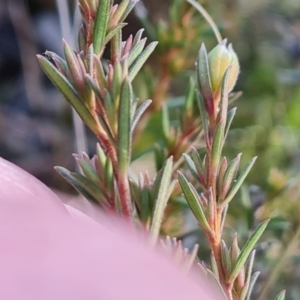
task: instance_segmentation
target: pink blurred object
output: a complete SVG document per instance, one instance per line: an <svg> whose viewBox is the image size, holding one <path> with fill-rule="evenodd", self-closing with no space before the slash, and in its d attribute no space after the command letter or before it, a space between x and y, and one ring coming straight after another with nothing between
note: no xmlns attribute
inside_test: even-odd
<svg viewBox="0 0 300 300"><path fill-rule="evenodd" d="M74 208L64 206L58 197L36 179L14 165L0 158L0 280L1 284L0 293L0 299L21 300L58 300L62 299L83 300L152 300L156 299L169 300L196 300L220 299L213 294L204 280L199 284L185 276L160 253L152 249L141 239L135 235L121 222L108 222L104 216L100 224Z"/></svg>

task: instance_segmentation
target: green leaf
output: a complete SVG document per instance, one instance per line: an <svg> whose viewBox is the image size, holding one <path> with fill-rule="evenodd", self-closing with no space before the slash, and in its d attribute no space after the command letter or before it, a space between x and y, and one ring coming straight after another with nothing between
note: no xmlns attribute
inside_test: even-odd
<svg viewBox="0 0 300 300"><path fill-rule="evenodd" d="M117 10L116 11L113 15L112 19L109 21L115 24L117 24L121 19L127 9L130 0L123 0L118 6ZM123 18L122 22L124 20Z"/></svg>
<svg viewBox="0 0 300 300"><path fill-rule="evenodd" d="M234 264L235 264L240 253L240 249L239 248L237 238L237 234L236 232L233 236L233 239L232 244L230 250L230 258L232 266Z"/></svg>
<svg viewBox="0 0 300 300"><path fill-rule="evenodd" d="M103 66L99 58L95 55L94 56L94 63L96 74L97 82L100 88L108 88L107 82L106 80L104 71Z"/></svg>
<svg viewBox="0 0 300 300"><path fill-rule="evenodd" d="M106 206L109 204L108 203L105 199L100 189L92 182L88 179L86 178L82 175L77 173L73 173L66 169L62 167L55 167L55 170L68 182L81 194L87 199L102 205Z"/></svg>
<svg viewBox="0 0 300 300"><path fill-rule="evenodd" d="M166 155L164 150L159 144L155 145L154 150L155 166L157 171L160 170L163 166L164 162L166 158ZM156 178L158 178L159 173L158 173Z"/></svg>
<svg viewBox="0 0 300 300"><path fill-rule="evenodd" d="M250 300L250 297L254 286L260 273L259 271L258 271L254 273L251 277L249 288L246 300Z"/></svg>
<svg viewBox="0 0 300 300"><path fill-rule="evenodd" d="M86 49L87 43L86 39L87 40L85 31L83 26L81 26L78 33L77 44L78 42L78 47L80 51L85 51Z"/></svg>
<svg viewBox="0 0 300 300"><path fill-rule="evenodd" d="M208 280L218 288L216 289L214 289L214 294L218 294L216 296L217 299L229 300L228 299L219 281L216 277L214 273L210 270L208 269L206 269L207 275Z"/></svg>
<svg viewBox="0 0 300 300"><path fill-rule="evenodd" d="M132 65L137 58L142 52L144 48L147 38L143 38L142 40L138 42L135 46L133 46L129 53L128 62L129 68Z"/></svg>
<svg viewBox="0 0 300 300"><path fill-rule="evenodd" d="M231 186L233 181L234 181L239 167L241 156L243 154L240 154L230 162L226 170L223 178L223 182L222 186L220 190L221 192L220 199L221 201L224 200Z"/></svg>
<svg viewBox="0 0 300 300"><path fill-rule="evenodd" d="M101 0L101 2L98 7L96 18L93 30L93 36L94 54L99 55L103 47L108 25L109 19L110 14L111 0Z"/></svg>
<svg viewBox="0 0 300 300"><path fill-rule="evenodd" d="M150 197L150 193L147 187L142 190L141 197L141 214L140 216L142 221L148 222L147 221L150 215L150 199L151 201Z"/></svg>
<svg viewBox="0 0 300 300"><path fill-rule="evenodd" d="M145 49L137 58L130 68L129 72L129 76L131 82L132 81L140 70L148 58L154 50L158 43L159 42L153 42L149 44Z"/></svg>
<svg viewBox="0 0 300 300"><path fill-rule="evenodd" d="M133 94L131 84L127 78L124 79L121 89L120 106L119 105L118 121L118 161L121 173L125 172L128 167L130 162L131 148L131 105Z"/></svg>
<svg viewBox="0 0 300 300"><path fill-rule="evenodd" d="M204 99L205 107L207 108L209 115L213 114L214 110L213 96L210 76L208 62L207 52L204 44L202 44L200 49L198 53L198 58L196 67L198 83L201 93Z"/></svg>
<svg viewBox="0 0 300 300"><path fill-rule="evenodd" d="M67 78L56 69L51 62L50 63L47 59L40 55L37 55L38 62L45 73L56 87L57 87L66 99L74 108L83 121L92 131L97 132L97 126L96 122L84 104L82 99L70 83Z"/></svg>
<svg viewBox="0 0 300 300"><path fill-rule="evenodd" d="M211 252L210 259L211 265L211 269L213 273L217 279L218 281L219 279L219 273L217 263L213 252Z"/></svg>
<svg viewBox="0 0 300 300"><path fill-rule="evenodd" d="M231 261L228 248L227 247L224 240L222 240L221 247L221 253L222 263L226 278L228 278L230 276L231 268Z"/></svg>
<svg viewBox="0 0 300 300"><path fill-rule="evenodd" d="M79 165L82 170L82 171L86 178L94 182L96 182L100 179L95 171L95 170L92 166L90 161L86 161L81 159L76 159Z"/></svg>
<svg viewBox="0 0 300 300"><path fill-rule="evenodd" d="M192 147L192 149L191 156L193 160L195 165L198 172L200 171L204 176L205 172L205 171L203 167L203 163L201 159L200 155L196 148Z"/></svg>
<svg viewBox="0 0 300 300"><path fill-rule="evenodd" d="M161 112L162 114L162 127L163 135L166 141L168 141L170 133L170 124L169 111L167 105L163 105Z"/></svg>
<svg viewBox="0 0 300 300"><path fill-rule="evenodd" d="M189 271L195 263L196 259L197 261L197 256L199 248L199 245L197 244L193 246L192 253L189 255L184 264L184 269L187 271Z"/></svg>
<svg viewBox="0 0 300 300"><path fill-rule="evenodd" d="M171 157L166 160L166 161L162 171L161 178L159 182L158 192L157 195L157 199L155 199L155 204L150 231L150 239L152 243L156 242L159 235L164 213L170 194L170 183L172 175L173 162L173 158Z"/></svg>
<svg viewBox="0 0 300 300"><path fill-rule="evenodd" d="M223 158L220 165L218 172L217 181L217 186L218 194L220 194L222 189L224 177L226 171L228 166L227 162L227 158L225 157L223 157Z"/></svg>
<svg viewBox="0 0 300 300"><path fill-rule="evenodd" d="M84 89L84 83L85 85L84 79L84 75L82 72L81 68L80 68L78 60L74 52L70 47L64 39L63 41L63 45L65 58L68 66L72 80L75 86L81 91Z"/></svg>
<svg viewBox="0 0 300 300"><path fill-rule="evenodd" d="M132 134L140 118L146 110L150 105L153 102L151 101L153 100L149 99L147 100L146 100L140 105L136 111L131 124L131 134Z"/></svg>
<svg viewBox="0 0 300 300"><path fill-rule="evenodd" d="M98 142L96 148L97 149L96 154L102 169L104 169L104 167L106 163L107 158L104 151Z"/></svg>
<svg viewBox="0 0 300 300"><path fill-rule="evenodd" d="M93 45L90 45L88 49L88 52L86 56L87 66L88 74L91 76L93 76L94 72L94 52Z"/></svg>
<svg viewBox="0 0 300 300"><path fill-rule="evenodd" d="M116 61L113 68L113 76L111 92L112 101L113 101L115 109L117 110L119 106L120 96L120 86L121 88L123 74L122 73L122 69L121 65L119 61Z"/></svg>
<svg viewBox="0 0 300 300"><path fill-rule="evenodd" d="M240 299L243 300L246 298L246 295L249 295L250 298L250 285L252 272L256 250L253 250L250 255L248 266L246 273L245 283L241 291L240 295Z"/></svg>
<svg viewBox="0 0 300 300"><path fill-rule="evenodd" d="M213 141L212 150L212 168L214 169L218 168L219 165L222 152L222 150L224 142L224 125L221 121L217 126L215 134Z"/></svg>
<svg viewBox="0 0 300 300"><path fill-rule="evenodd" d="M45 54L43 54L47 57L50 57L54 62L56 66L60 73L61 73L65 76L67 76L68 70L67 64L65 60L55 53L50 51L45 51Z"/></svg>
<svg viewBox="0 0 300 300"><path fill-rule="evenodd" d="M284 300L285 298L286 291L284 290L278 294L274 300Z"/></svg>
<svg viewBox="0 0 300 300"><path fill-rule="evenodd" d="M224 140L226 140L230 127L236 113L236 109L237 109L236 107L232 109L228 112L227 116L227 120L225 128Z"/></svg>
<svg viewBox="0 0 300 300"><path fill-rule="evenodd" d="M221 100L220 104L219 121L220 121L225 124L226 124L227 115L228 109L228 97L229 93L228 88L228 80L230 73L230 66L225 72L225 73L222 79L221 88Z"/></svg>
<svg viewBox="0 0 300 300"><path fill-rule="evenodd" d="M114 145L115 145L115 139L113 133L113 132L109 123L103 116L104 115L99 114L98 117L99 122L106 133L108 138L109 138L111 144Z"/></svg>
<svg viewBox="0 0 300 300"><path fill-rule="evenodd" d="M110 159L107 159L105 163L104 171L105 179L105 183L107 190L113 192L114 190L114 183L113 168L112 163Z"/></svg>
<svg viewBox="0 0 300 300"><path fill-rule="evenodd" d="M144 31L143 27L142 29L139 30L136 34L132 43L132 47L135 47L141 40L142 35Z"/></svg>
<svg viewBox="0 0 300 300"><path fill-rule="evenodd" d="M181 188L190 207L195 217L203 229L203 230L207 231L211 230L207 220L199 199L192 188L191 184L190 184L182 173L178 171L178 177Z"/></svg>
<svg viewBox="0 0 300 300"><path fill-rule="evenodd" d="M208 118L205 107L204 99L202 95L199 91L196 92L198 105L200 113L202 124L202 125L204 132L206 143L207 145L209 142L209 123Z"/></svg>
<svg viewBox="0 0 300 300"><path fill-rule="evenodd" d="M127 7L122 15L120 19L120 22L123 22L132 10L136 4L139 0L130 0L128 5L127 6Z"/></svg>
<svg viewBox="0 0 300 300"><path fill-rule="evenodd" d="M241 251L241 252L235 264L232 269L232 271L230 277L228 281L233 282L238 275L240 271L245 264L248 257L266 228L270 220L266 220L260 224L248 240Z"/></svg>
<svg viewBox="0 0 300 300"><path fill-rule="evenodd" d="M228 194L225 199L221 204L221 208L224 208L233 198L237 192L244 181L246 177L250 171L257 158L258 157L255 157L250 160L250 161L246 166L234 183Z"/></svg>
<svg viewBox="0 0 300 300"><path fill-rule="evenodd" d="M121 60L122 46L122 31L120 30L119 29L113 37L111 41L110 53L112 62L120 61Z"/></svg>
<svg viewBox="0 0 300 300"><path fill-rule="evenodd" d="M195 96L196 83L195 82L193 78L191 77L189 81L188 89L186 95L185 101L184 104L184 108L185 114L192 110L193 108L193 104Z"/></svg>
<svg viewBox="0 0 300 300"><path fill-rule="evenodd" d="M104 45L108 44L108 43L117 33L119 31L128 24L126 23L120 23L118 24L108 31L103 44Z"/></svg>
<svg viewBox="0 0 300 300"><path fill-rule="evenodd" d="M199 180L198 173L194 162L189 155L188 155L184 153L183 156L186 163L191 173L196 180Z"/></svg>

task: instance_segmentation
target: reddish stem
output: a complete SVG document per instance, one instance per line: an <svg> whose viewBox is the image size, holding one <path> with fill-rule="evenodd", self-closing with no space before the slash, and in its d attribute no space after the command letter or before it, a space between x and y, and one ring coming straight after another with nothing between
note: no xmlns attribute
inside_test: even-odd
<svg viewBox="0 0 300 300"><path fill-rule="evenodd" d="M125 218L132 219L132 212L131 203L130 190L129 185L128 178L127 174L122 175L118 174L117 177L117 183L120 200L122 214Z"/></svg>

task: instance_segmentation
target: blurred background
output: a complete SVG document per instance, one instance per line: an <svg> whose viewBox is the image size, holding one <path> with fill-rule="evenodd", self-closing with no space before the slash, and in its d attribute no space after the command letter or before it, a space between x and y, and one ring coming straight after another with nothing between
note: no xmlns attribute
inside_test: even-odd
<svg viewBox="0 0 300 300"><path fill-rule="evenodd" d="M244 163L257 154L258 159L247 180L249 186L245 186L240 196L243 201L235 201L231 209L227 227L238 229L239 236L246 239L248 233L261 219L273 218L259 247L257 269L262 272L253 299L270 299L283 288L288 290L287 299L300 299L300 257L299 253L300 227L300 33L300 0L223 0L199 0L216 22L223 36L231 42L240 59L241 71L236 90L244 93L234 104L238 109L228 140L225 154L231 157L242 151ZM62 55L62 28L66 31L65 22L69 16L58 14L55 0L0 0L0 156L20 166L54 189L69 193L74 191L52 168L57 164L72 170L76 168L71 154L77 151L71 109L41 72L37 64L35 55L50 50ZM178 108L182 105L188 81L193 72L197 51L203 41L210 50L216 43L212 31L202 17L190 11L192 7L180 0L144 0L129 17L129 24L124 31L124 39L142 27L146 27L145 35L160 42L146 69L136 83L136 92L142 99L153 98L159 112L162 102L168 100L169 107ZM141 140L136 144L134 156L139 157L160 137L160 114L154 112L146 127ZM93 154L95 147L95 140L87 133L87 152ZM72 19L75 6L74 0L67 3L71 13L71 20L76 25L76 17ZM200 232L196 238L202 239ZM158 75L154 80L152 74ZM65 38L72 39L72 35Z"/></svg>

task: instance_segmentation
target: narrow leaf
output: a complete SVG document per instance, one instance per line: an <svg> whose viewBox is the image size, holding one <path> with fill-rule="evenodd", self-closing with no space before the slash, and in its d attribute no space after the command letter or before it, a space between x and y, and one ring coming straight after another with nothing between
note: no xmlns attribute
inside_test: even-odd
<svg viewBox="0 0 300 300"><path fill-rule="evenodd" d="M111 23L116 24L120 21L121 17L124 15L125 11L127 8L130 0L122 0L122 1L118 6L117 10L116 11L112 17L112 19L110 21Z"/></svg>
<svg viewBox="0 0 300 300"><path fill-rule="evenodd" d="M131 113L132 91L132 87L127 77L122 84L121 92L121 96L119 109L118 124L118 159L120 170L122 173L126 171L130 162L131 144L131 130L130 126L131 120Z"/></svg>
<svg viewBox="0 0 300 300"><path fill-rule="evenodd" d="M194 264L197 258L198 251L199 249L199 245L197 244L193 247L192 252L188 257L184 265L185 270L188 271L189 271Z"/></svg>
<svg viewBox="0 0 300 300"><path fill-rule="evenodd" d="M96 122L84 104L83 101L65 76L60 73L47 59L40 55L37 55L38 62L45 73L50 79L52 82L60 91L66 99L74 108L78 114L84 122L92 131L97 132L97 126Z"/></svg>
<svg viewBox="0 0 300 300"><path fill-rule="evenodd" d="M217 298L218 299L228 300L228 299L219 281L211 270L207 269L206 268L207 276L208 280L217 287L217 290L214 291L214 293L218 293Z"/></svg>
<svg viewBox="0 0 300 300"><path fill-rule="evenodd" d="M250 171L257 158L258 157L255 157L250 160L250 161L246 166L244 170L241 173L232 186L232 187L229 192L224 201L222 202L221 207L222 208L224 208L233 198L237 192L244 181L246 177Z"/></svg>
<svg viewBox="0 0 300 300"><path fill-rule="evenodd" d="M68 182L81 194L87 199L103 205L108 205L108 204L103 195L100 189L92 182L80 174L76 173L73 173L62 167L55 167L55 170Z"/></svg>
<svg viewBox="0 0 300 300"><path fill-rule="evenodd" d="M226 140L230 127L236 113L236 107L232 109L228 112L227 116L227 120L225 128L224 140Z"/></svg>
<svg viewBox="0 0 300 300"><path fill-rule="evenodd" d="M127 23L120 23L118 24L108 31L104 41L103 45L106 45L117 33L117 32L127 25Z"/></svg>
<svg viewBox="0 0 300 300"><path fill-rule="evenodd" d="M260 224L248 240L241 251L241 252L236 262L233 267L231 275L229 279L229 282L233 282L239 273L242 268L245 264L248 257L266 228L270 220L266 220Z"/></svg>
<svg viewBox="0 0 300 300"><path fill-rule="evenodd" d="M223 178L223 183L220 191L221 191L220 199L222 202L225 198L232 184L235 179L239 166L240 162L241 155L240 153L237 157L230 162L226 171Z"/></svg>
<svg viewBox="0 0 300 300"><path fill-rule="evenodd" d="M210 259L211 265L211 269L217 279L218 281L219 279L219 273L217 263L213 252L211 252Z"/></svg>
<svg viewBox="0 0 300 300"><path fill-rule="evenodd" d="M137 58L142 52L144 48L147 38L144 38L134 46L133 47L130 51L129 53L128 62L129 66L131 66Z"/></svg>
<svg viewBox="0 0 300 300"><path fill-rule="evenodd" d="M231 269L231 262L228 248L227 247L224 240L222 240L221 247L221 249L222 263L225 274L225 276L227 279L230 275Z"/></svg>
<svg viewBox="0 0 300 300"><path fill-rule="evenodd" d="M72 79L73 83L77 88L79 91L83 91L85 82L84 81L84 75L81 70L78 60L74 52L70 47L64 39L63 41L63 45L65 58L70 72L70 76Z"/></svg>
<svg viewBox="0 0 300 300"><path fill-rule="evenodd" d="M61 73L65 76L67 76L68 70L67 64L65 60L55 53L50 51L47 51L43 54L47 57L50 57L54 62L56 66L60 73Z"/></svg>
<svg viewBox="0 0 300 300"><path fill-rule="evenodd" d="M249 288L246 300L250 300L250 297L253 289L258 277L260 274L260 272L258 271L254 273L251 277Z"/></svg>
<svg viewBox="0 0 300 300"><path fill-rule="evenodd" d="M181 188L192 211L197 220L204 230L209 231L211 230L209 225L202 207L200 202L197 196L194 192L189 183L185 177L182 173L178 171L178 177Z"/></svg>
<svg viewBox="0 0 300 300"><path fill-rule="evenodd" d="M168 141L170 134L170 122L169 111L167 105L163 105L161 112L162 114L162 127L163 135L166 141Z"/></svg>
<svg viewBox="0 0 300 300"><path fill-rule="evenodd" d="M224 177L224 175L226 171L228 166L226 157L223 157L222 161L220 165L218 174L217 179L217 189L219 194L220 194L222 189Z"/></svg>
<svg viewBox="0 0 300 300"><path fill-rule="evenodd" d="M90 161L86 161L81 159L77 159L75 158L81 169L82 169L83 173L87 179L91 180L91 181L95 182L99 180L99 178L97 174L91 164Z"/></svg>
<svg viewBox="0 0 300 300"><path fill-rule="evenodd" d="M133 41L132 46L133 47L135 47L141 40L142 35L144 31L144 29L140 29L136 34Z"/></svg>
<svg viewBox="0 0 300 300"><path fill-rule="evenodd" d="M243 300L245 299L247 294L249 294L249 290L252 273L252 272L256 250L253 250L251 254L250 255L248 266L246 273L246 276L245 283L241 291L240 296L241 300Z"/></svg>
<svg viewBox="0 0 300 300"><path fill-rule="evenodd" d="M201 118L203 130L204 130L205 140L207 145L209 145L209 124L208 117L206 111L204 100L203 96L202 96L201 92L197 91L196 93L197 97L197 100Z"/></svg>
<svg viewBox="0 0 300 300"><path fill-rule="evenodd" d="M136 111L131 124L131 132L132 134L140 118L146 110L150 105L153 102L151 101L153 100L150 99L146 100L140 105Z"/></svg>
<svg viewBox="0 0 300 300"><path fill-rule="evenodd" d="M224 140L224 125L221 121L217 126L215 134L213 141L212 150L212 163L213 169L214 169L218 168L220 161L222 151Z"/></svg>
<svg viewBox="0 0 300 300"><path fill-rule="evenodd" d="M115 63L118 59L119 61L121 60L122 48L122 31L120 30L119 29L113 37L111 41L111 45L110 49L111 57L112 62Z"/></svg>
<svg viewBox="0 0 300 300"><path fill-rule="evenodd" d="M111 160L107 159L105 164L104 171L105 179L105 183L107 190L113 192L114 190L114 183L113 168Z"/></svg>
<svg viewBox="0 0 300 300"><path fill-rule="evenodd" d="M137 58L130 68L129 75L130 81L132 81L135 77L146 61L151 54L154 50L158 43L159 42L153 42L149 44L145 49Z"/></svg>
<svg viewBox="0 0 300 300"><path fill-rule="evenodd" d="M168 200L170 191L169 189L172 173L173 162L173 158L171 156L166 162L163 168L161 179L159 183L159 187L156 201L155 202L155 206L150 229L150 239L152 243L156 242L159 235L162 222L166 205L167 205Z"/></svg>
<svg viewBox="0 0 300 300"><path fill-rule="evenodd" d="M101 0L101 4L98 7L97 14L94 26L93 38L94 52L97 55L99 55L101 51L104 44L105 37L106 35L110 12L111 2L111 0Z"/></svg>
<svg viewBox="0 0 300 300"><path fill-rule="evenodd" d="M226 123L228 108L228 97L229 93L228 88L228 80L230 73L230 66L226 71L222 79L221 88L221 97L220 106L219 121L223 122L225 125Z"/></svg>
<svg viewBox="0 0 300 300"><path fill-rule="evenodd" d="M209 114L211 116L214 112L213 94L212 91L210 75L209 70L207 52L204 44L202 44L198 54L198 58L196 67L198 83L201 93L204 99L205 107L206 107Z"/></svg>
<svg viewBox="0 0 300 300"><path fill-rule="evenodd" d="M142 190L141 196L141 200L140 198L141 204L141 215L140 213L141 220L145 221L145 223L150 216L150 204L151 200L150 197L150 193L147 187Z"/></svg>
<svg viewBox="0 0 300 300"><path fill-rule="evenodd" d="M186 163L191 173L196 180L199 180L198 175L198 173L194 162L189 155L188 155L184 153L183 156Z"/></svg>
<svg viewBox="0 0 300 300"><path fill-rule="evenodd" d="M96 74L97 82L99 86L100 89L107 88L108 88L107 82L104 71L102 63L99 58L95 55L94 56L94 63Z"/></svg>
<svg viewBox="0 0 300 300"><path fill-rule="evenodd" d="M278 294L274 300L284 300L285 298L286 291L284 290Z"/></svg>
<svg viewBox="0 0 300 300"><path fill-rule="evenodd" d="M128 5L127 6L127 7L122 15L120 19L120 22L123 22L132 10L136 4L139 0L130 0Z"/></svg>
<svg viewBox="0 0 300 300"><path fill-rule="evenodd" d="M192 149L191 156L193 160L195 165L198 172L199 172L200 170L201 174L205 175L205 171L203 167L203 163L201 159L200 155L196 148L192 147Z"/></svg>
<svg viewBox="0 0 300 300"><path fill-rule="evenodd" d="M185 115L186 114L193 109L193 104L195 96L196 83L195 82L192 77L191 79L190 77L188 88L186 95L184 106Z"/></svg>

